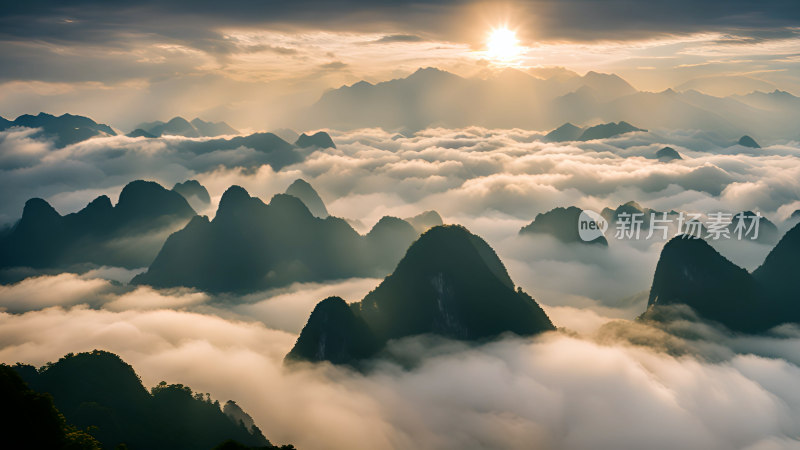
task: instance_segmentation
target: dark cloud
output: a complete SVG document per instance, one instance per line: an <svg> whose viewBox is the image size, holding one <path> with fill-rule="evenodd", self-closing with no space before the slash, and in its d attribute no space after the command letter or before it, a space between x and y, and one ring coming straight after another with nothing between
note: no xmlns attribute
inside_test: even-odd
<svg viewBox="0 0 800 450"><path fill-rule="evenodd" d="M380 44L384 43L409 42L421 42L425 39L417 35L401 34L395 35L388 35L371 42L374 43Z"/></svg>
<svg viewBox="0 0 800 450"><path fill-rule="evenodd" d="M20 2L5 6L0 16L0 35L10 39L33 38L60 41L107 42L110 37L118 41L128 31L135 30L191 41L196 47L225 52L230 49L211 30L218 27L263 25L293 27L307 27L356 31L378 31L386 27L402 32L386 36L409 36L418 31L444 39L464 35L462 28L474 25L463 21L476 11L490 17L498 10L508 9L515 19L535 28L536 38L568 38L575 39L620 38L666 33L732 29L762 37L779 32L767 30L794 26L800 19L800 7L792 0L777 0L758 2L742 0L729 1L715 0L705 2L656 0L644 3L636 0L587 1L570 0L566 1L544 0L510 2L503 6L455 0L443 1L346 1L342 2L306 1L253 2L245 0L233 0L225 2L183 0L166 2L146 1L136 3L87 0L65 3L50 0L45 2Z"/></svg>

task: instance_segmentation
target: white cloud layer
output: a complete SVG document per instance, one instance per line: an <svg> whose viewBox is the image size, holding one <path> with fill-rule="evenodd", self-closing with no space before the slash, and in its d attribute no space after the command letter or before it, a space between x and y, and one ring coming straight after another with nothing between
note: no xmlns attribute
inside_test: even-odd
<svg viewBox="0 0 800 450"><path fill-rule="evenodd" d="M259 322L192 311L189 306L203 294L139 289L119 294L106 293L105 306L95 310L85 306L63 307L49 291L98 294L94 283L61 276L30 279L13 294L35 298L38 309L21 314L0 313L0 361L42 364L69 352L102 348L119 354L137 370L147 387L162 381L185 383L220 400L235 399L274 442L290 442L303 449L342 448L403 449L517 448L600 449L637 448L771 449L800 447L800 397L795 392L800 379L799 333L788 328L781 337L732 338L711 330L700 330L701 341L687 342L671 336L674 346L689 349L679 356L663 351L664 345L647 346L647 339L666 343L665 332L626 320L613 322L606 314L567 307L547 308L559 326L563 317L582 331L554 332L530 339L508 337L476 347L429 338L413 338L392 343L390 352L412 365L406 369L384 360L363 373L326 365L283 368L281 359L294 343L297 333L275 330ZM0 297L2 305L14 304L14 296L5 291ZM340 286L347 291L359 283L348 282ZM142 302L163 307L142 310ZM307 293L321 293L319 286L311 286ZM614 324L617 334L602 330Z"/></svg>

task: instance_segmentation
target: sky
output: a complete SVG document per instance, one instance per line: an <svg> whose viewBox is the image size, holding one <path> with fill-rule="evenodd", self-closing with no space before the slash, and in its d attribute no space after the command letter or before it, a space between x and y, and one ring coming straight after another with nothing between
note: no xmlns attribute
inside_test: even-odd
<svg viewBox="0 0 800 450"><path fill-rule="evenodd" d="M634 200L646 208L703 213L758 211L784 232L797 224L800 207L800 143L792 136L758 137L760 150L736 145L736 139L707 130L657 128L594 141L546 142L541 129L431 128L403 134L381 129L328 130L337 147L312 149L299 161L275 171L267 153L244 147L196 153L184 144L206 138L103 136L60 148L49 138L24 127L0 131L0 230L18 220L27 198L42 197L62 214L78 211L101 194L116 202L124 185L137 178L155 181L166 187L194 178L209 190L211 203L197 213L212 217L225 190L236 184L266 202L300 177L312 184L333 216L348 218L362 235L384 216L410 217L430 209L482 237L496 250L514 282L540 303L559 330L528 338L509 336L474 345L419 336L392 342L387 351L411 367L378 358L365 373L325 364L288 369L281 363L318 300L333 295L357 302L382 280L365 278L305 283L239 296L220 296L187 288L161 289L126 284L145 268L91 267L80 273L45 271L0 288L0 362L42 365L69 352L109 349L133 365L148 388L166 379L241 405L271 440L304 449L325 448L609 448L797 449L800 445L800 328L787 324L760 336L733 335L712 325L680 321L666 326L632 320L643 312L664 240L613 240L607 248L519 234L521 228L552 208L572 206L600 211ZM639 90L712 89L719 95L779 89L800 95L800 7L796 1L543 0L526 2L398 1L155 1L46 0L5 4L0 9L0 117L40 112L83 114L127 133L140 122L182 116L226 121L243 132L284 127L329 89L363 80L376 82L409 75L419 67L433 66L467 77L488 77L509 67L542 77L599 72L617 73ZM775 242L711 242L722 255L749 271L759 267ZM669 145L681 159L662 163L655 154ZM148 236L159 248L169 230L160 229ZM129 238L120 251L143 244Z"/></svg>
<svg viewBox="0 0 800 450"><path fill-rule="evenodd" d="M464 2L460 1L418 2L252 2L237 0L225 2L110 2L92 1L20 3L3 7L0 17L0 113L5 118L41 111L84 114L128 132L139 123L179 115L226 121L243 130L280 128L328 89L362 80L373 82L406 76L420 67L434 66L467 77L485 77L508 66L545 76L559 73L548 68L559 67L582 74L590 70L618 73L639 90L658 91L672 87L714 88L717 95L779 89L800 95L800 6L791 1L637 1L629 0L595 1ZM493 29L512 30L517 42L512 57L499 58L486 47Z"/></svg>

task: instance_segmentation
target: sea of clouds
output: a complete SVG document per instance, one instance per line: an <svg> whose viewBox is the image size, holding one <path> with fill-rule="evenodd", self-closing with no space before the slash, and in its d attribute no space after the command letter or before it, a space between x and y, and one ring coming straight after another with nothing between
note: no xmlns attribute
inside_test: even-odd
<svg viewBox="0 0 800 450"><path fill-rule="evenodd" d="M101 348L117 353L136 368L147 387L165 381L186 384L221 400L235 399L274 442L290 442L301 448L704 448L800 448L800 331L788 326L762 337L742 337L687 322L667 330L631 320L642 312L663 241L611 241L608 248L562 243L548 236L519 237L518 230L552 207L574 205L598 211L633 200L652 209L704 212L758 210L786 231L790 213L800 207L800 144L792 142L749 150L700 132L650 132L585 143L543 143L540 134L525 130L429 129L408 137L375 129L331 133L338 148L314 151L302 161L276 172L245 147L209 155L187 155L174 144L182 139L99 138L60 149L22 129L0 133L0 222L12 224L28 197L45 197L63 214L79 209L99 194L115 198L126 183L139 178L157 181L166 187L193 177L209 189L213 202L202 214L213 215L220 196L233 183L266 201L301 176L317 189L332 214L352 219L364 233L383 215L406 217L435 208L447 223L461 223L490 243L507 266L513 280L538 300L560 330L533 338L506 337L476 347L423 336L392 343L396 362L380 361L364 373L327 365L287 369L281 364L316 302L332 294L357 302L381 280L355 279L293 286L239 297L214 295L187 289L159 290L125 284L138 271L107 267L80 274L63 273L34 277L0 288L0 362L43 364L67 353ZM757 243L716 244L732 261L751 270L760 264L771 246ZM682 153L684 160L661 164L653 155L667 144Z"/></svg>

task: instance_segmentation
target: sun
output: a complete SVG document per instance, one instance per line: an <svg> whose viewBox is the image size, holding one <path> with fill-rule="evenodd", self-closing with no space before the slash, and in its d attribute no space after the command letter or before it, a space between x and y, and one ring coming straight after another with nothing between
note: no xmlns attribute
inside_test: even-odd
<svg viewBox="0 0 800 450"><path fill-rule="evenodd" d="M522 50L520 46L515 32L505 27L495 28L491 30L486 41L487 49L487 56L496 62L501 63L509 63L516 59L520 54Z"/></svg>

